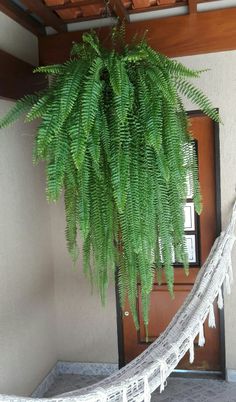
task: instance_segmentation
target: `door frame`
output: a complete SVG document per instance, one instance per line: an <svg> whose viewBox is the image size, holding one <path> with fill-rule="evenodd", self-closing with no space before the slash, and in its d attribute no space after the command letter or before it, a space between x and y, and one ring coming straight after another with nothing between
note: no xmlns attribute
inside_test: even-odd
<svg viewBox="0 0 236 402"><path fill-rule="evenodd" d="M221 188L220 175L221 171L220 166L220 142L219 127L219 123L213 121L214 137L214 145L215 165L215 169L216 209L216 237L221 233ZM124 344L123 329L123 325L122 312L119 301L118 282L118 278L116 273L115 280L116 306L117 328L118 350L118 354L119 368L122 368L125 364ZM219 310L220 328L220 342L221 378L225 379L226 372L225 361L225 337L224 314L224 308ZM186 112L189 117L198 116L204 116L204 113L198 110L194 110ZM181 375L188 373L192 376L197 376L200 372L196 372L186 371L184 374L181 370ZM207 371L203 371L200 373L204 376L208 374ZM214 371L210 373L214 375ZM216 108L217 112L219 110Z"/></svg>

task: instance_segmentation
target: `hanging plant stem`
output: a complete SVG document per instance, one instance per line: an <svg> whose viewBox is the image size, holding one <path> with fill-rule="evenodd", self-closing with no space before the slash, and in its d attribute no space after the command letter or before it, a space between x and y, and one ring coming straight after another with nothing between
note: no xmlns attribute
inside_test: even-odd
<svg viewBox="0 0 236 402"><path fill-rule="evenodd" d="M173 294L174 271L173 266L173 256L187 268L188 262L184 237L184 208L187 192L187 176L192 177L192 188L196 212L201 213L201 199L197 171L197 161L193 140L189 131L187 116L182 103L182 95L190 99L205 113L218 122L218 115L206 96L192 84L192 79L200 77L201 71L195 71L152 50L144 41L131 45L119 46L119 50L108 51L102 47L97 36L93 33L83 35L83 42L73 45L70 59L63 64L40 67L34 71L53 76L49 89L17 101L14 107L0 122L0 128L9 124L26 112L26 121L42 118L38 128L33 152L35 161L46 161L47 195L48 201L57 201L64 190L66 220L67 224L65 232L68 249L75 263L78 256L77 236L79 229L82 236L84 270L97 286L104 303L110 276L114 277L115 266L118 271L118 283L122 307L128 297L135 324L139 325L136 311L137 293L137 283L141 283L141 289L144 324L148 325L149 298L156 271L160 280L164 272L170 293Z"/></svg>

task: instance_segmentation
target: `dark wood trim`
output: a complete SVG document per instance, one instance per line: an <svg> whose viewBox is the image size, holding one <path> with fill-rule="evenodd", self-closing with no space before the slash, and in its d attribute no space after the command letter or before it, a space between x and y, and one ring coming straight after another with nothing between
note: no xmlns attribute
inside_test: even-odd
<svg viewBox="0 0 236 402"><path fill-rule="evenodd" d="M123 327L122 310L120 305L120 301L118 287L118 272L116 269L115 278L115 285L116 303L116 307L117 327L117 331L118 347L118 351L119 369L121 369L125 364L124 344Z"/></svg>
<svg viewBox="0 0 236 402"><path fill-rule="evenodd" d="M144 21L127 24L126 31L127 41L130 41L136 33L141 37L147 29L147 39L150 45L155 49L171 57L190 55L230 50L236 49L236 7L226 9L172 17L155 20ZM73 41L81 41L83 32L79 31L58 34L39 38L40 64L49 64L63 62L69 57L71 47ZM109 43L109 36L112 28L102 28L97 30L98 34L104 42Z"/></svg>
<svg viewBox="0 0 236 402"><path fill-rule="evenodd" d="M221 183L220 176L221 178L220 161L220 142L219 127L219 123L214 122L215 143L215 167L216 187L216 211L217 217L216 215L217 225L217 236L219 236L221 232L222 228L221 223Z"/></svg>
<svg viewBox="0 0 236 402"><path fill-rule="evenodd" d="M127 10L128 14L134 14L153 11L158 10L173 8L175 8L181 6L187 6L189 2L193 2L194 1L198 4L211 2L216 0L178 0L178 2L173 4L158 5L154 6L135 8L129 8L123 7ZM80 6L84 6L97 4L97 3L101 4L101 0L80 0L76 1L73 1L73 3L67 3L59 5L47 5L47 7L56 10L64 9L73 8Z"/></svg>
<svg viewBox="0 0 236 402"><path fill-rule="evenodd" d="M103 16L94 15L90 15L92 16L83 17L83 16L75 18L67 19L62 20L67 24L74 23L84 22L87 21L85 22L96 20L98 20L102 18L107 18L106 16L102 17Z"/></svg>
<svg viewBox="0 0 236 402"><path fill-rule="evenodd" d="M225 379L226 368L225 349L225 336L224 313L224 309L219 310L220 326L221 368L221 372L199 372L180 370L176 370L172 374L172 376L185 376L193 378L203 378L209 375L213 377L216 376ZM216 223L217 231L216 236L220 235L221 229L221 198L220 175L220 152L219 129L219 124L214 122L214 142L215 164L216 195ZM122 310L120 306L118 290L118 285L117 274L116 277L116 299L117 321L118 350L119 362L119 368L121 368L125 365L124 344L123 327ZM199 110L187 111L189 117L198 116L204 115L202 111Z"/></svg>
<svg viewBox="0 0 236 402"><path fill-rule="evenodd" d="M220 158L220 140L219 127L219 123L213 122L214 128L213 126L214 134L214 144L215 166L215 186L216 194L215 192L216 198L216 238L220 235L222 229L221 220L221 181ZM221 378L225 379L226 375L226 357L225 352L226 354L225 347L225 325L224 312L224 308L219 311L220 333L219 332L220 340L220 349L221 371ZM204 115L202 111L192 111L188 112L188 115L191 116ZM215 110L219 111L218 109ZM223 288L222 291L223 294Z"/></svg>
<svg viewBox="0 0 236 402"><path fill-rule="evenodd" d="M188 0L189 13L192 14L198 13L197 12L197 5L198 1L196 0Z"/></svg>
<svg viewBox="0 0 236 402"><path fill-rule="evenodd" d="M8 16L28 30L35 34L35 35L40 36L45 34L45 29L43 25L42 25L29 15L25 12L19 7L9 0L0 0L0 11L2 12Z"/></svg>
<svg viewBox="0 0 236 402"><path fill-rule="evenodd" d="M43 3L41 0L21 0L21 3L25 5L30 11L34 13L38 16L44 21L45 25L47 25L54 28L57 32L66 32L67 28L63 21L58 17L57 17L55 13L45 5Z"/></svg>
<svg viewBox="0 0 236 402"><path fill-rule="evenodd" d="M126 9L121 0L110 0L109 3L109 7L113 10L115 14L120 20L120 21L124 21L129 22L130 20L129 15Z"/></svg>
<svg viewBox="0 0 236 402"><path fill-rule="evenodd" d="M34 66L11 55L7 53L0 49L0 98L18 99L26 95L42 89L47 86L47 81L42 74L33 74L33 70Z"/></svg>
<svg viewBox="0 0 236 402"><path fill-rule="evenodd" d="M135 14L148 12L166 9L171 9L180 7L189 6L189 1L194 1L192 0L178 0L176 3L172 4L163 4L154 6L131 9L128 9L129 14ZM193 0L198 4L205 3L209 3L216 0Z"/></svg>
<svg viewBox="0 0 236 402"><path fill-rule="evenodd" d="M214 122L215 142L215 174L216 182L215 180L216 190L216 218L217 236L219 236L221 232L222 228L221 221L221 180L220 157L220 143L219 124ZM222 376L224 380L226 377L226 361L225 338L225 317L224 308L221 310L219 310L220 328L220 334L221 356L221 360ZM222 295L224 293L222 287Z"/></svg>
<svg viewBox="0 0 236 402"><path fill-rule="evenodd" d="M71 8L75 8L79 6L83 6L92 5L99 3L101 3L101 1L99 0L83 0L79 1L75 1L72 3L67 3L59 5L47 5L48 8L55 10L61 10Z"/></svg>

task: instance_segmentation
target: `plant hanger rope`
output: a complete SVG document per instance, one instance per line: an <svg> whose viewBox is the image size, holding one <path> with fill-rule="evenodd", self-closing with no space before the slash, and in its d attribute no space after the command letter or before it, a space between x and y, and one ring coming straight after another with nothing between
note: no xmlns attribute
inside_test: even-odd
<svg viewBox="0 0 236 402"><path fill-rule="evenodd" d="M136 309L137 281L141 283L143 323L148 324L149 297L156 272L160 283L164 272L170 293L173 294L174 271L173 266L173 252L176 261L183 263L187 273L188 263L184 235L184 207L187 191L187 176L192 177L192 189L196 211L200 214L201 206L196 153L180 95L185 95L214 120L218 120L218 115L206 96L192 84L192 79L200 77L201 71L194 71L152 50L144 40L127 45L122 38L122 29L112 33L114 48L111 52L102 47L97 36L93 33L83 35L83 43L74 43L69 61L63 64L36 68L36 71L52 76L50 88L19 100L13 108L0 122L0 128L9 124L26 112L26 121L42 118L35 141L34 152L34 161L46 160L47 188L48 201L57 201L64 190L67 247L75 263L78 257L77 234L80 229L83 241L83 257L84 271L97 286L104 302L110 277L114 277L114 269L118 268L118 283L122 307L127 296L136 326L139 326Z"/></svg>

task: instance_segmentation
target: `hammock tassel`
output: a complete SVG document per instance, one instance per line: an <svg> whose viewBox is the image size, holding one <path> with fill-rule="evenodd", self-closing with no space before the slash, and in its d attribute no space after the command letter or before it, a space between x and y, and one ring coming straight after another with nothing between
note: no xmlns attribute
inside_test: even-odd
<svg viewBox="0 0 236 402"><path fill-rule="evenodd" d="M222 309L224 305L223 301L222 288L220 288L218 294L218 302L217 300L218 308L221 309Z"/></svg>
<svg viewBox="0 0 236 402"><path fill-rule="evenodd" d="M167 364L165 360L161 360L159 361L160 365L160 392L161 394L164 390L166 384L165 383L167 376L167 372L168 368Z"/></svg>
<svg viewBox="0 0 236 402"><path fill-rule="evenodd" d="M234 279L233 274L232 261L230 256L228 266L228 270L230 281L230 283L233 283Z"/></svg>
<svg viewBox="0 0 236 402"><path fill-rule="evenodd" d="M215 328L216 326L215 317L214 310L214 306L212 303L210 306L208 320L208 324L209 328Z"/></svg>
<svg viewBox="0 0 236 402"><path fill-rule="evenodd" d="M199 322L199 335L198 344L201 348L202 347L206 344L205 343L204 330L203 323L201 322Z"/></svg>
<svg viewBox="0 0 236 402"><path fill-rule="evenodd" d="M189 346L189 361L191 365L194 361L194 340L192 339L190 339Z"/></svg>
<svg viewBox="0 0 236 402"><path fill-rule="evenodd" d="M99 396L99 398L100 402L107 402L107 396L106 392L102 389L100 388L98 392Z"/></svg>
<svg viewBox="0 0 236 402"><path fill-rule="evenodd" d="M147 374L144 379L144 402L150 402L151 400L151 395L149 383Z"/></svg>
<svg viewBox="0 0 236 402"><path fill-rule="evenodd" d="M127 393L127 389L128 391L127 387L124 387L123 389L122 398L122 402L128 402Z"/></svg>
<svg viewBox="0 0 236 402"><path fill-rule="evenodd" d="M230 274L226 273L225 280L225 286L227 295L230 295L231 291L231 288L229 275Z"/></svg>

